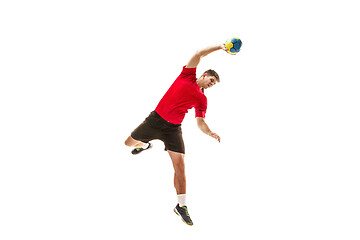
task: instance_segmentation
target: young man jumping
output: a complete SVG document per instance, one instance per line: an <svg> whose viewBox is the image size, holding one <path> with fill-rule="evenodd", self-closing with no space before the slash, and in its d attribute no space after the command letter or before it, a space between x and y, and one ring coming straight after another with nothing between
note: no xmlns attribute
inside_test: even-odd
<svg viewBox="0 0 360 240"><path fill-rule="evenodd" d="M220 136L211 131L204 119L207 108L207 99L204 93L204 89L208 89L220 81L217 73L211 69L204 72L200 78L196 78L196 69L201 59L205 56L215 51L220 50L228 51L223 43L218 45L210 46L197 51L183 68L181 73L168 90L160 101L155 110L146 118L144 122L137 127L125 141L125 145L131 147L136 147L132 150L132 154L138 154L152 147L150 140L158 139L164 142L167 151L172 161L175 172L174 177L174 185L177 193L178 203L174 209L175 213L180 216L185 223L189 225L194 225L188 212L186 205L186 185L185 166L184 159L185 149L182 135L181 124L188 110L194 107L198 127L201 131L220 142Z"/></svg>

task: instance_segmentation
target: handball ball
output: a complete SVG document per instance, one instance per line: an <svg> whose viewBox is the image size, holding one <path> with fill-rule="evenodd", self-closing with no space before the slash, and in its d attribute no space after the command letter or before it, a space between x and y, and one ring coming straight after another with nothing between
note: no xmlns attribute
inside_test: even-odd
<svg viewBox="0 0 360 240"><path fill-rule="evenodd" d="M229 53L234 55L238 53L239 52L242 45L242 41L238 38L234 37L230 39L229 39L225 42L225 46L229 51Z"/></svg>

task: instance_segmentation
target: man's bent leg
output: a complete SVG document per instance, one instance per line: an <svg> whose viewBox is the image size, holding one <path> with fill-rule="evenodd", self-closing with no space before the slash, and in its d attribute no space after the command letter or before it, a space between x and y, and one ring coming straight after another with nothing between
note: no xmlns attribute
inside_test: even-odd
<svg viewBox="0 0 360 240"><path fill-rule="evenodd" d="M126 146L135 147L131 152L134 155L141 153L142 151L150 149L152 146L152 144L150 143L146 143L136 140L130 136L126 139L125 144Z"/></svg>
<svg viewBox="0 0 360 240"><path fill-rule="evenodd" d="M125 145L131 147L136 147L140 148L146 145L144 144L146 143L144 143L140 141L136 140L130 136L125 140Z"/></svg>

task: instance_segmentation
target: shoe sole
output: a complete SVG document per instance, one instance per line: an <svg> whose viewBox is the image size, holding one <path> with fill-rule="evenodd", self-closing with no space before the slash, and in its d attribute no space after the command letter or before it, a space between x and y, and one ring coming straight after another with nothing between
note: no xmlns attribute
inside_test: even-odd
<svg viewBox="0 0 360 240"><path fill-rule="evenodd" d="M190 226L194 225L193 224L185 222L184 220L179 213L176 208L174 208L174 212L179 216L180 216L181 220L186 224Z"/></svg>

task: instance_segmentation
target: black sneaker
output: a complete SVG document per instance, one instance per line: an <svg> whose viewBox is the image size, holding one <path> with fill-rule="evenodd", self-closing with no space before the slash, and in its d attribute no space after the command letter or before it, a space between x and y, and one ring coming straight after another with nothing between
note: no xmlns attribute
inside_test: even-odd
<svg viewBox="0 0 360 240"><path fill-rule="evenodd" d="M190 217L186 206L180 207L178 203L177 205L174 209L174 212L182 218L183 222L189 225L193 225L193 223Z"/></svg>
<svg viewBox="0 0 360 240"><path fill-rule="evenodd" d="M152 148L152 144L150 142L147 148L137 148L133 149L131 153L134 155L138 154L145 150L147 150L151 148Z"/></svg>

